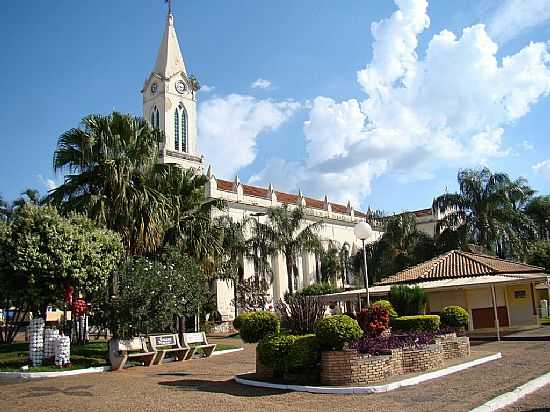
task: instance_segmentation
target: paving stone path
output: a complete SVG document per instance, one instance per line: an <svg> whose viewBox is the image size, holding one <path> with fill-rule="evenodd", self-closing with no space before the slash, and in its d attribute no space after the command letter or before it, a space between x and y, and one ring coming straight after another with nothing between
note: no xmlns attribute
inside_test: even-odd
<svg viewBox="0 0 550 412"><path fill-rule="evenodd" d="M108 411L112 412L169 411L185 410L205 412L232 411L323 411L328 410L341 411L467 411L550 370L550 342L494 342L472 347L472 351L493 352L501 351L505 355L502 359L439 379L384 394L368 395L332 395L300 393L240 386L232 381L233 374L254 371L255 354L253 345L245 345L244 351L220 356L151 368L136 367L125 371L21 382L0 382L0 411ZM550 389L545 389L526 400L529 410L544 410L545 404L550 398Z"/></svg>

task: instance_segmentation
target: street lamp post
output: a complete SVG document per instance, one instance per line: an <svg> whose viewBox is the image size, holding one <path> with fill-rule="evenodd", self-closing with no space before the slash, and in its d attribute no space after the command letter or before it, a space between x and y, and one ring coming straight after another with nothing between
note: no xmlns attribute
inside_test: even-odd
<svg viewBox="0 0 550 412"><path fill-rule="evenodd" d="M357 237L362 240L363 249L364 267L364 285L366 290L367 300L367 307L370 306L370 301L369 288L367 267L366 250L366 245L365 241L369 239L372 235L372 227L366 222L362 221L357 223L354 228L354 232Z"/></svg>

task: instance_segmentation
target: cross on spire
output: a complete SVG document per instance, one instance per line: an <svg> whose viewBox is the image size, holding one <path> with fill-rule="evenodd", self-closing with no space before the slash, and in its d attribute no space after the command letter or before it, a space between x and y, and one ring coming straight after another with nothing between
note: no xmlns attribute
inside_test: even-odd
<svg viewBox="0 0 550 412"><path fill-rule="evenodd" d="M174 0L165 0L165 3L169 4L168 5L168 14L172 14L172 1Z"/></svg>

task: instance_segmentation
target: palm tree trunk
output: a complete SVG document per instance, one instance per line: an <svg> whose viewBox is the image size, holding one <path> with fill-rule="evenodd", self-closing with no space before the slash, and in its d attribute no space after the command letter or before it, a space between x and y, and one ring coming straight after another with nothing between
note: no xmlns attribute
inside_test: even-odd
<svg viewBox="0 0 550 412"><path fill-rule="evenodd" d="M293 281L294 277L294 273L293 266L292 257L290 254L286 255L287 274L288 280L288 289L290 294L294 293Z"/></svg>

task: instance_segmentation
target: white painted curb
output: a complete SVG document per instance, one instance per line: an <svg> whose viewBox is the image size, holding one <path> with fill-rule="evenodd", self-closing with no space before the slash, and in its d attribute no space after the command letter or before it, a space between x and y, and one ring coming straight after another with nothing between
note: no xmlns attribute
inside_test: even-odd
<svg viewBox="0 0 550 412"><path fill-rule="evenodd" d="M235 382L245 385L302 392L332 394L357 394L380 393L392 391L401 387L415 385L430 380L438 378L479 365L502 358L501 351L495 354L487 356L457 365L405 379L383 385L369 386L334 387L326 386L312 386L292 385L278 384L247 379L242 378L238 376L234 376Z"/></svg>
<svg viewBox="0 0 550 412"><path fill-rule="evenodd" d="M106 372L111 370L111 366L106 366L102 367L95 367L84 369L69 370L65 371L53 372L0 372L0 380L5 379L27 379L48 378L52 378L85 374Z"/></svg>
<svg viewBox="0 0 550 412"><path fill-rule="evenodd" d="M226 354L230 353L239 352L244 350L244 348L237 348L235 349L230 349L219 351L214 351L211 356L217 356Z"/></svg>
<svg viewBox="0 0 550 412"><path fill-rule="evenodd" d="M550 373L547 373L526 383L509 392L503 394L470 411L473 412L492 412L510 405L516 402L527 395L536 391L549 384L550 384Z"/></svg>

